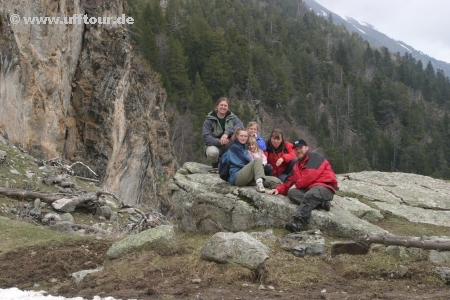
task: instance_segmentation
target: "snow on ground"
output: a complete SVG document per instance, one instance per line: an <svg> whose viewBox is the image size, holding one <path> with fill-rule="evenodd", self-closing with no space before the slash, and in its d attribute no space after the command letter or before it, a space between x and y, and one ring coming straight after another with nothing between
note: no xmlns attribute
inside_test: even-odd
<svg viewBox="0 0 450 300"><path fill-rule="evenodd" d="M16 288L11 288L7 289L0 289L0 300L87 300L81 297L69 298L64 298L66 297L48 295L45 291L22 291ZM102 298L96 295L92 300L121 300L110 297Z"/></svg>

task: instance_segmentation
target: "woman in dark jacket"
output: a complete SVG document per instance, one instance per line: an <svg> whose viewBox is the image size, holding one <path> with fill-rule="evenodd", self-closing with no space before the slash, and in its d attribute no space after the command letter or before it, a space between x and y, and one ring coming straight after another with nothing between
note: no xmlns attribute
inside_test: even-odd
<svg viewBox="0 0 450 300"><path fill-rule="evenodd" d="M227 152L222 156L222 162L229 164L229 177L228 182L233 185L239 186L256 185L256 191L264 193L265 191L264 186L271 188L282 182L275 177L264 175L264 170L262 162L259 157L252 161L249 155L247 147L248 135L248 130L240 128L236 130L234 137L235 138Z"/></svg>
<svg viewBox="0 0 450 300"><path fill-rule="evenodd" d="M242 128L243 124L239 118L229 110L229 102L227 98L223 97L217 101L215 109L208 114L203 124L202 133L203 141L206 147L205 153L208 161L212 163L213 168L217 167L219 158L227 149L229 147L230 139L235 132L237 128Z"/></svg>
<svg viewBox="0 0 450 300"><path fill-rule="evenodd" d="M283 132L279 129L274 129L271 133L270 137L266 142L266 146L267 150L265 152L268 162L273 168L272 176L278 177L282 181L284 182L291 171L297 159L293 149L293 144L289 142L284 140Z"/></svg>

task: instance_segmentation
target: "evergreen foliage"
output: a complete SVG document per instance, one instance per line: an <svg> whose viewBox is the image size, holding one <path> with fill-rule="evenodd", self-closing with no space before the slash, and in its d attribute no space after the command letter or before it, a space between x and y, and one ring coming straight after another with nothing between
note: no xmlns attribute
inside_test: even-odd
<svg viewBox="0 0 450 300"><path fill-rule="evenodd" d="M416 61L410 54L390 53L386 46L376 50L356 34L349 34L344 27L333 25L332 16L322 18L309 11L301 0L265 0L259 1L233 0L169 0L166 7L161 7L159 0L128 0L136 21L133 30L137 45L154 70L160 73L170 104L180 108L180 113L191 112L193 126L199 130L193 137L195 149L202 149L200 131L204 118L219 97L226 96L234 100L232 110L246 123L256 116L250 108L256 98L266 110L291 121L292 126L302 126L309 129L338 173L368 170L412 172L450 180L450 116L450 80L442 70L435 70L430 62ZM188 158L195 160L203 155L200 150Z"/></svg>

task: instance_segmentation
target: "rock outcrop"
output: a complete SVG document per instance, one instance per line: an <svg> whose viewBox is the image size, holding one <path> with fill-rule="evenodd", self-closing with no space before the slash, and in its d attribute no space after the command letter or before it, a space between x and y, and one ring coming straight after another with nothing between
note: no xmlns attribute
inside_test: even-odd
<svg viewBox="0 0 450 300"><path fill-rule="evenodd" d="M450 183L420 175L400 173L362 172L338 175L340 190L331 203L331 211L314 210L309 224L311 229L319 229L335 236L355 238L370 232L382 233L386 231L376 225L386 211L393 214L407 219L412 222L433 224L443 226L450 226ZM256 192L255 187L240 187L232 186L219 178L217 174L211 174L211 167L201 164L188 162L174 175L169 187L172 194L172 203L176 219L181 230L198 232L243 231L258 227L282 228L298 207L291 203L287 197L282 195L273 196Z"/></svg>
<svg viewBox="0 0 450 300"><path fill-rule="evenodd" d="M0 40L0 130L7 134L9 141L28 150L32 155L45 159L61 156L73 161L80 160L90 165L101 178L104 189L114 192L127 204L145 204L157 210L163 210L166 204L162 202L162 179L171 177L176 167L168 134L169 130L163 109L166 96L158 81L157 77L134 52L127 25L109 24L27 24L23 21L16 25L9 23L9 18L13 13L23 17L69 17L75 14L85 14L91 17L117 17L123 14L129 15L125 0L110 0L12 1L0 0L1 28Z"/></svg>

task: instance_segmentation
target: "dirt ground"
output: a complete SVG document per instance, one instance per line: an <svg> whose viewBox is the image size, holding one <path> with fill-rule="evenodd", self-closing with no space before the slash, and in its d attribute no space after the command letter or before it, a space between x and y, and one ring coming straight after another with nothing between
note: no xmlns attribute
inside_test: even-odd
<svg viewBox="0 0 450 300"><path fill-rule="evenodd" d="M298 258L294 257L285 259L287 264L297 264L300 269L305 263L319 264L323 267L315 274L293 277L290 285L281 286L273 279L261 274L254 274L248 271L236 271L240 267L218 266L214 263L193 261L190 253L196 250L192 248L183 248L178 254L168 257L162 257L152 252L134 253L118 260L109 261L105 254L112 242L104 240L93 240L59 246L49 247L32 247L22 251L5 253L0 256L0 288L16 287L28 290L45 290L52 294L70 297L81 296L90 300L96 295L103 297L111 296L120 299L450 299L450 287L435 278L429 283L430 270L413 267L409 271L410 275L400 278L391 272L372 270L352 272L342 265L351 262L351 257L341 257L333 258L329 256L310 258ZM88 275L79 286L74 284L71 274L82 269L94 269L102 264L105 271ZM202 280L198 283L192 281L197 277ZM268 269L276 267L268 263ZM278 260L276 264L283 263Z"/></svg>

